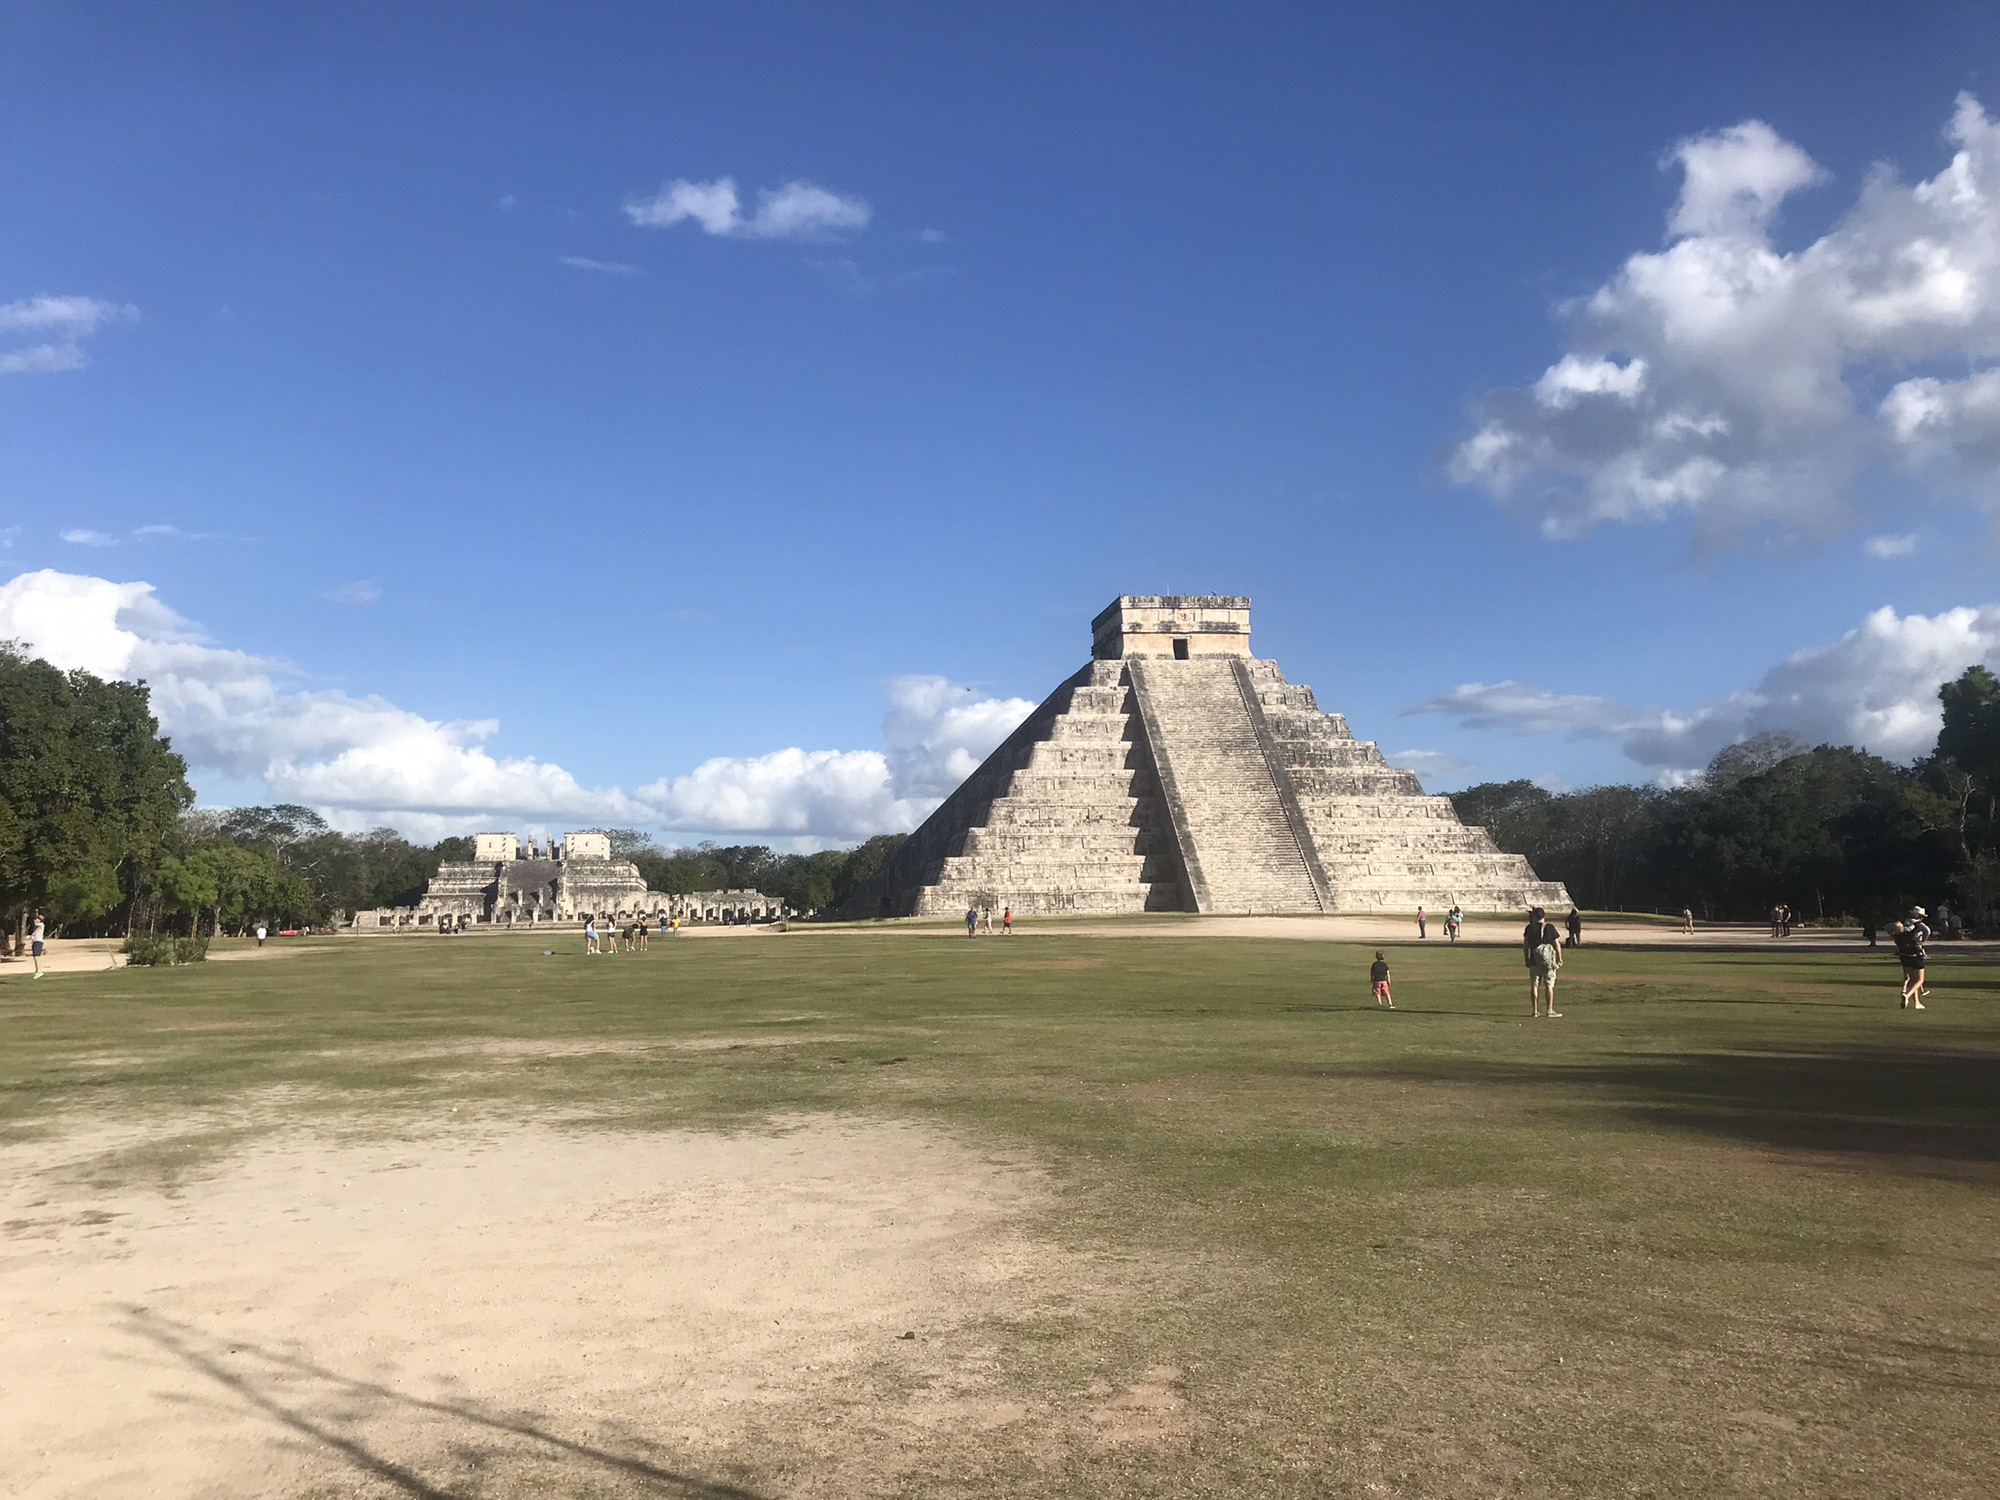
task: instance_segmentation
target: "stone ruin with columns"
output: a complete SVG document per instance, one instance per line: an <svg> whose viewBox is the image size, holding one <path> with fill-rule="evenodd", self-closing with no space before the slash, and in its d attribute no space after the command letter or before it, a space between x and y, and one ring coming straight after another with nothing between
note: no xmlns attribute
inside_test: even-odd
<svg viewBox="0 0 2000 1500"><path fill-rule="evenodd" d="M959 915L970 906L1032 914L1160 911L1302 913L1463 908L1488 911L1567 906L1564 886L1540 880L1522 856L1500 851L1484 829L1461 823L1448 797L1426 795L1414 773L1389 766L1375 743L1354 739L1342 715L1320 711L1310 687L1288 683L1277 664L1250 653L1250 599L1238 596L1121 596L1092 621L1092 661L1056 689L843 906L842 917Z"/></svg>
<svg viewBox="0 0 2000 1500"><path fill-rule="evenodd" d="M589 918L618 923L633 921L748 922L772 920L784 914L782 901L750 889L673 894L649 890L635 862L613 858L608 835L585 832L537 845L512 833L476 834L473 860L442 863L416 907L384 908L357 913L353 926L359 931L576 925Z"/></svg>

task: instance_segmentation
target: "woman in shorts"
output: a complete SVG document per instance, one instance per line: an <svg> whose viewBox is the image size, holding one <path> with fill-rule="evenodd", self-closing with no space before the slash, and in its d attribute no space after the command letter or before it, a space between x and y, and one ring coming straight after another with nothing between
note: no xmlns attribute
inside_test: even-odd
<svg viewBox="0 0 2000 1500"><path fill-rule="evenodd" d="M1554 1010L1556 973L1561 967L1561 934L1555 925L1547 920L1545 910L1538 907L1531 911L1523 935L1524 960L1530 976L1531 1008L1535 1017L1561 1018L1561 1013ZM1544 991L1547 999L1546 1013L1543 1007Z"/></svg>
<svg viewBox="0 0 2000 1500"><path fill-rule="evenodd" d="M1921 933L1912 925L1900 921L1892 924L1890 931L1902 972L1901 1008L1926 1009L1922 1002L1927 956Z"/></svg>

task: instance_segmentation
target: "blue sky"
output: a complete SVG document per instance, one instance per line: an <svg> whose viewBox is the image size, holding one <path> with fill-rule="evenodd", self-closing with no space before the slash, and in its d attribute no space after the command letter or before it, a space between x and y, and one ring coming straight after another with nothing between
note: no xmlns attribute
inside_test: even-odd
<svg viewBox="0 0 2000 1500"><path fill-rule="evenodd" d="M58 5L0 1L0 580L0 630L67 664L148 677L205 800L298 800L419 832L629 820L692 836L846 839L909 821L1087 653L1089 617L1119 591L1252 594L1257 647L1440 788L1523 774L1567 785L1681 775L1733 736L1775 726L1916 754L1937 681L2000 646L1993 529L2000 451L1999 169L2000 14L1990 6L1353 6Z"/></svg>

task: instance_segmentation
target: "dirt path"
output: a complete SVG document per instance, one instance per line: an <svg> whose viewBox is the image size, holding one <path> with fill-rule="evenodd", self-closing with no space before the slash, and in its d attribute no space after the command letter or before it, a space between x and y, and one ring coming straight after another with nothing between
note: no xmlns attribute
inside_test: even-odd
<svg viewBox="0 0 2000 1500"><path fill-rule="evenodd" d="M1366 943L1420 941L1413 914L1262 915L1173 916L1106 917L1101 919L1016 919L1016 937L1061 936L1119 938L1246 938ZM1705 923L1689 936L1672 924L1610 918L1585 921L1585 946L1717 949L1767 948L1774 951L1866 951L1859 928L1795 929L1790 938L1772 938L1766 925L1750 923ZM1522 918L1482 915L1466 918L1459 942L1480 945L1516 946L1521 940ZM827 933L885 934L965 940L964 926L891 921L816 930ZM1933 949L1975 951L1997 946L1989 941L1933 942ZM1425 943L1448 945L1440 915L1432 914ZM1886 934L1878 951L1889 953Z"/></svg>
<svg viewBox="0 0 2000 1500"><path fill-rule="evenodd" d="M424 1140L339 1144L295 1137L264 1140L179 1187L94 1185L133 1137L105 1131L0 1148L0 1493L41 1496L268 1496L337 1485L342 1494L761 1494L744 1453L819 1455L785 1494L840 1494L866 1488L840 1416L866 1399L872 1423L912 1383L929 1394L898 1409L903 1425L1007 1426L1027 1412L983 1388L980 1361L951 1336L985 1316L1022 1317L1063 1278L1049 1253L1014 1228L1042 1191L1037 1174L915 1125L811 1121L776 1136L577 1134L541 1127L444 1124Z"/></svg>

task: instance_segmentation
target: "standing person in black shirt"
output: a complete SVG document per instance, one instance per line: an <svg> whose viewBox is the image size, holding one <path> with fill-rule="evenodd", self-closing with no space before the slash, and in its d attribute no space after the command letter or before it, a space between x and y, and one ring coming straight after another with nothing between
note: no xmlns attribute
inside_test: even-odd
<svg viewBox="0 0 2000 1500"><path fill-rule="evenodd" d="M1523 933L1524 960L1530 976L1531 1006L1534 1015L1539 1018L1544 1014L1542 1002L1545 988L1547 1000L1546 1016L1559 1019L1562 1014L1554 1010L1556 973L1561 966L1561 936L1554 924L1547 921L1545 909L1537 907L1531 911Z"/></svg>
<svg viewBox="0 0 2000 1500"><path fill-rule="evenodd" d="M1388 1008L1394 1008L1391 992L1391 974L1389 965L1382 950L1377 950L1370 974L1372 992L1378 1006L1386 1004Z"/></svg>
<svg viewBox="0 0 2000 1500"><path fill-rule="evenodd" d="M1579 910L1573 905L1566 921L1569 947L1581 945L1582 923Z"/></svg>

